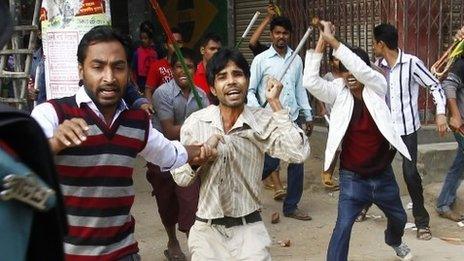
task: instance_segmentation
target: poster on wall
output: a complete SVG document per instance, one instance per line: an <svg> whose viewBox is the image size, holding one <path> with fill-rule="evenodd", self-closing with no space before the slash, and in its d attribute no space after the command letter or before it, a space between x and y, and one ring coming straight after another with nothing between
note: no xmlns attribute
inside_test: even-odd
<svg viewBox="0 0 464 261"><path fill-rule="evenodd" d="M78 88L79 76L78 77L77 49L79 42L85 33L95 26L102 25L110 25L111 20L109 4L109 0L43 0L40 17L41 21L42 29L43 48L45 60L46 93L47 99L51 99L74 95Z"/></svg>

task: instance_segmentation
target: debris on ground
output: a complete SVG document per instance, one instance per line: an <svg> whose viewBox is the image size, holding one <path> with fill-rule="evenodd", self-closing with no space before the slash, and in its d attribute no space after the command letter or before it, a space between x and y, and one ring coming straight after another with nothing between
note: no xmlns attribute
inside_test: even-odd
<svg viewBox="0 0 464 261"><path fill-rule="evenodd" d="M380 219L383 217L381 215L368 214L367 213L366 218L378 219Z"/></svg>
<svg viewBox="0 0 464 261"><path fill-rule="evenodd" d="M410 222L406 223L406 224L404 229L406 230L410 229L414 230L417 230L417 228L415 224L413 223L409 223Z"/></svg>
<svg viewBox="0 0 464 261"><path fill-rule="evenodd" d="M413 208L413 203L411 202L410 201L407 205L407 209L410 210L414 209Z"/></svg>
<svg viewBox="0 0 464 261"><path fill-rule="evenodd" d="M273 212L271 216L271 222L272 224L276 224L280 222L280 217L278 212Z"/></svg>
<svg viewBox="0 0 464 261"><path fill-rule="evenodd" d="M280 240L276 242L282 247L290 247L291 243L292 242L288 239L284 240Z"/></svg>
<svg viewBox="0 0 464 261"><path fill-rule="evenodd" d="M464 240L460 238L450 237L439 237L439 239L440 239L451 244L459 245L463 243L464 241Z"/></svg>

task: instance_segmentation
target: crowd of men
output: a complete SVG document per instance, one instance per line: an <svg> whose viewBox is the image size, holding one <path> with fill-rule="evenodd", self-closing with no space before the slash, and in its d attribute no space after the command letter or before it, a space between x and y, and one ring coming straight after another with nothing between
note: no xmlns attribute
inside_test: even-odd
<svg viewBox="0 0 464 261"><path fill-rule="evenodd" d="M63 241L66 260L140 260L134 232L135 221L130 212L135 196L132 175L136 157L140 154L147 162L146 180L151 184L161 220L168 238L164 254L168 260L186 260L176 234L176 227L188 237L188 247L191 260L271 260L271 240L260 214L262 180L271 177L275 191L274 198L283 200L283 216L300 220L312 220L311 216L299 203L302 197L304 180L304 162L311 153L308 140L313 128L313 112L310 105L310 95L331 112L322 180L325 187L339 189L338 214L327 252L327 261L347 261L352 227L355 221L362 221L371 205L376 204L387 218L385 241L400 260L413 260L412 251L402 239L407 219L391 164L396 153L401 153L403 174L413 205L413 214L419 240L430 240L432 236L429 213L425 210L422 182L417 169L417 133L420 127L418 105L419 85L428 88L435 101L437 130L441 136L448 130L446 106L450 113L449 127L453 130L458 146L454 162L447 175L437 203L437 211L442 217L457 221L464 221L464 217L451 209L464 171L464 135L461 128L464 111L464 58L458 58L444 81L440 83L429 71L420 59L399 49L397 28L389 24L381 24L374 27L372 48L377 60L372 64L366 50L339 42L332 22L321 21L316 48L307 50L304 63L297 55L281 80L276 79L295 51L288 45L293 29L290 19L277 15L271 4L266 17L251 38L250 46L255 56L250 66L239 50L223 47L222 39L216 33L205 33L199 51L201 58L198 64L194 50L182 47L184 38L178 29L172 28L173 36L183 57L175 55L173 43L167 39L161 46L165 51L159 51L152 40L154 32L152 25L143 22L140 28L141 45L132 53L130 39L108 26L97 26L84 35L78 46L79 89L74 96L44 101L33 109L31 115L41 127L53 153L69 227ZM331 58L331 77L320 77L320 66L327 49ZM287 162L287 188L282 187L278 172L283 162ZM264 45L258 40L268 24L271 38L270 46ZM338 158L340 162L339 185L332 179L333 169ZM464 39L464 27L455 36Z"/></svg>

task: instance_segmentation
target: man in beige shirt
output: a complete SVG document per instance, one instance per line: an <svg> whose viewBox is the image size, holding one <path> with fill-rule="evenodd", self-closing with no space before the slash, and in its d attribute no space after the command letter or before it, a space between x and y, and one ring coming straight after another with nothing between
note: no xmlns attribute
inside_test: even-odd
<svg viewBox="0 0 464 261"><path fill-rule="evenodd" d="M267 82L266 97L273 111L249 107L245 104L250 74L249 65L240 52L229 49L221 49L208 64L207 77L212 93L219 99L219 106L212 105L194 113L186 120L181 130L181 143L186 144L194 144L205 141L212 135L217 135L218 139L217 149L218 155L216 159L195 170L195 166L185 165L172 171L174 179L181 186L189 185L197 176L201 179L200 195L196 220L190 231L188 242L193 261L198 260L270 260L269 248L271 241L258 211L260 207L259 195L265 153L292 163L301 163L309 156L309 144L305 134L290 118L287 110L283 109L279 99L283 84L272 78Z"/></svg>

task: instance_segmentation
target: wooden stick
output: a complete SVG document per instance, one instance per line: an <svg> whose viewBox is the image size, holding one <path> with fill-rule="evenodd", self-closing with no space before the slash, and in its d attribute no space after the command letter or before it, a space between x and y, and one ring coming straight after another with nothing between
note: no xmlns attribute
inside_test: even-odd
<svg viewBox="0 0 464 261"><path fill-rule="evenodd" d="M150 0L151 5L158 17L158 19L164 30L168 39L174 46L175 52L181 63L184 72L188 80L194 97L197 104L200 109L203 108L202 102L200 97L194 85L192 76L189 71L185 62L185 60L175 39L171 30L168 22L165 15L160 6L157 0Z"/></svg>

